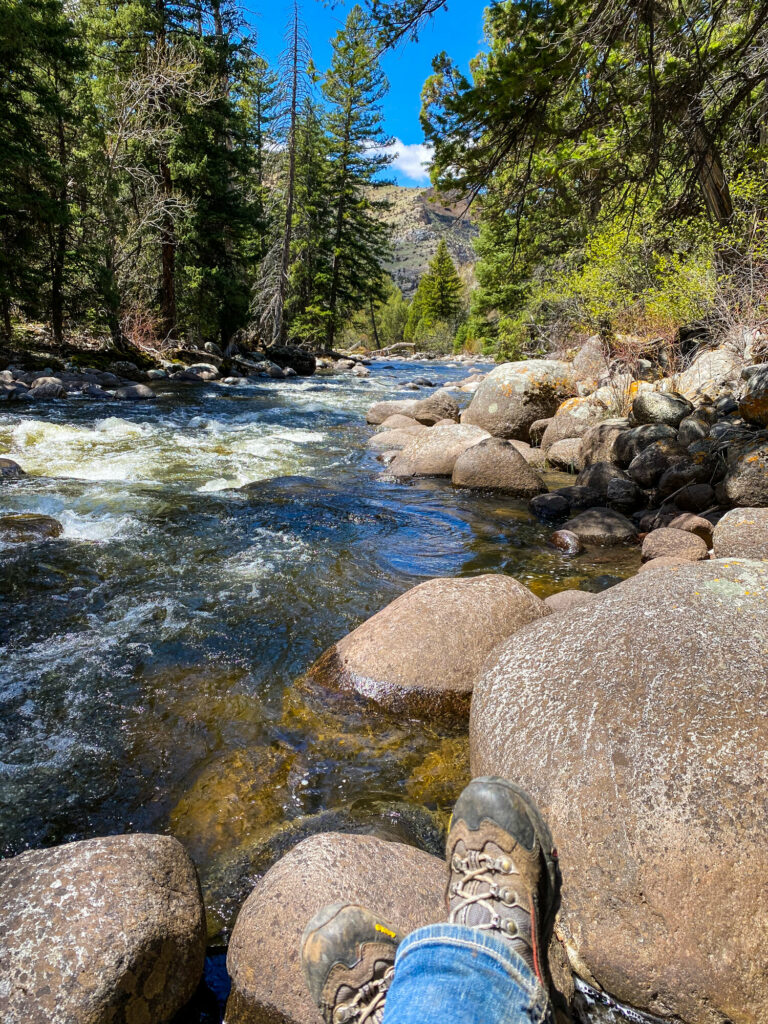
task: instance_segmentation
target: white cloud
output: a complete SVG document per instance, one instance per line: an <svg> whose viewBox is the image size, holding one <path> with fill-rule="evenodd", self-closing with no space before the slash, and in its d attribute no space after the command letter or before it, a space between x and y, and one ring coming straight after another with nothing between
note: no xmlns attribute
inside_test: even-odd
<svg viewBox="0 0 768 1024"><path fill-rule="evenodd" d="M426 165L431 163L434 151L432 146L422 143L406 144L396 137L391 145L379 151L394 157L391 167L405 178L417 182L427 182L429 177Z"/></svg>

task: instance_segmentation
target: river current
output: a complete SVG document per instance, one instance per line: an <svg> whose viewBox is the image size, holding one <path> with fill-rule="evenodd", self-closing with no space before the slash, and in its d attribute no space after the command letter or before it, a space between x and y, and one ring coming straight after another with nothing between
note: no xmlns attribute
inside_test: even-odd
<svg viewBox="0 0 768 1024"><path fill-rule="evenodd" d="M364 445L373 430L363 422L366 406L379 399L411 396L402 383L424 373L437 383L466 376L467 367L374 363L370 378L318 377L237 387L159 383L156 401L136 404L79 400L6 408L0 415L0 452L18 460L29 476L0 489L0 513L35 512L53 516L64 525L62 538L44 543L0 546L0 855L91 836L130 831L170 831L187 846L203 877L212 939L225 939L239 904L260 872L297 838L323 827L377 831L429 847L440 843L437 811L449 805L467 770L466 738L442 734L430 725L380 718L364 707L341 706L295 682L323 650L402 592L429 577L509 572L542 596L570 586L600 590L635 571L636 553L607 552L571 558L546 545L551 529L533 519L520 501L453 490L447 480L397 484L382 479L382 467Z"/></svg>

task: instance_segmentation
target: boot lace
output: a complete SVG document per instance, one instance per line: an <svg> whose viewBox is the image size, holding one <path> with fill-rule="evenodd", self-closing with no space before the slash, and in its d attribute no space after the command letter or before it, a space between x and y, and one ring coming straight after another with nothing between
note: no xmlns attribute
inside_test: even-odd
<svg viewBox="0 0 768 1024"><path fill-rule="evenodd" d="M516 890L498 881L497 875L519 875L510 857L495 857L472 850L464 858L455 853L452 859L452 871L459 876L450 886L451 906L449 914L449 923L468 923L466 912L471 907L483 908L488 919L472 922L472 926L481 930L497 930L508 936L520 939L531 949L531 944L526 934L521 931L513 917L502 916L498 911L499 905L510 910L515 908L530 916L530 910L520 899Z"/></svg>
<svg viewBox="0 0 768 1024"><path fill-rule="evenodd" d="M383 1017L384 1006L387 992L394 974L394 967L389 967L385 972L382 977L367 983L360 988L352 999L335 1007L333 1016L334 1024L346 1024L351 1021L357 1024L380 1024Z"/></svg>

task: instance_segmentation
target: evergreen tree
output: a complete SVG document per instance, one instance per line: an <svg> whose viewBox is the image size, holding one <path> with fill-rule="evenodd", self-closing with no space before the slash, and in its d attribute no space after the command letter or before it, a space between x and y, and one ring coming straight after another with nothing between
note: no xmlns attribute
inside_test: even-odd
<svg viewBox="0 0 768 1024"><path fill-rule="evenodd" d="M462 291L462 284L444 239L440 239L436 253L429 265L429 269L425 277L424 312L433 320L449 322L454 321L461 311L462 307L461 295Z"/></svg>
<svg viewBox="0 0 768 1024"><path fill-rule="evenodd" d="M336 333L349 313L365 304L371 295L375 300L383 296L383 263L388 253L387 231L379 216L385 204L375 198L378 176L391 160L382 151L391 141L382 132L380 103L389 87L378 62L374 35L361 7L355 6L348 14L344 28L334 39L332 64L323 84L323 93L329 104L327 121L330 155L329 205L333 214L332 257L327 305L328 309L326 348L332 349Z"/></svg>

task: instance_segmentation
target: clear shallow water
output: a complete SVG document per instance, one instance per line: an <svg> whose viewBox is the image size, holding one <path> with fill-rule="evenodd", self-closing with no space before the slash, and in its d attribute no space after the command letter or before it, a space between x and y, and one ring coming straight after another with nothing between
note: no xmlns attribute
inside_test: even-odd
<svg viewBox="0 0 768 1024"><path fill-rule="evenodd" d="M550 529L534 521L520 502L453 490L445 481L398 485L381 480L381 466L365 448L364 410L379 398L412 396L398 385L422 373L437 381L465 376L467 369L394 364L361 381L345 376L265 383L263 387L161 386L157 402L100 404L75 400L0 413L0 452L18 460L30 477L0 489L0 514L25 511L53 515L65 526L62 538L41 544L0 546L0 854L95 835L135 830L170 831L184 842L202 871L212 936L225 934L254 877L298 837L329 826L379 831L430 846L440 826L417 806L447 807L466 770L466 741L415 723L386 720L363 708L334 706L294 682L325 648L406 589L431 576L509 572L543 595L570 586L600 589L635 570L636 553L567 557L545 545Z"/></svg>

